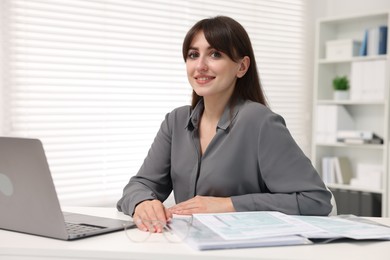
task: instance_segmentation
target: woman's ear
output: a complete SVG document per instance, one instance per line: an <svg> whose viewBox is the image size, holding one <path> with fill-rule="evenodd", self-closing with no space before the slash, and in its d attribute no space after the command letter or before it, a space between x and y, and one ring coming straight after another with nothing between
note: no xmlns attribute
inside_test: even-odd
<svg viewBox="0 0 390 260"><path fill-rule="evenodd" d="M243 77L246 73L250 65L250 58L248 56L244 56L239 63L239 67L240 66L238 71L237 72L236 76L239 78Z"/></svg>

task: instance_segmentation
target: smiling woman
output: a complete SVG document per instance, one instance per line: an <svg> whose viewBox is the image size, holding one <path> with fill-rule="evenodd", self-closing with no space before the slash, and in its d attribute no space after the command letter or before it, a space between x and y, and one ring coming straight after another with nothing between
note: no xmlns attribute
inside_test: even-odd
<svg viewBox="0 0 390 260"><path fill-rule="evenodd" d="M226 54L211 47L205 37L203 31L199 31L195 36L189 49L187 57L185 58L187 70L187 75L190 83L193 88L195 95L217 100L224 106L233 93L237 78L244 76L249 66L249 57L247 56L243 57L239 62L235 62Z"/></svg>
<svg viewBox="0 0 390 260"><path fill-rule="evenodd" d="M331 195L309 160L295 142L287 128L283 118L269 109L266 105L250 40L244 28L233 19L223 15L198 21L188 32L183 42L183 56L186 63L188 80L193 90L193 105L179 107L167 114L143 164L137 174L130 179L117 206L119 210L131 215L140 229L152 232L162 232L161 229L152 228L146 224L156 219L160 223L165 223L171 219L173 214L191 215L197 213L211 213L241 211L276 211L296 215L327 215L332 211ZM163 204L172 190L175 194L176 205L166 208ZM223 40L227 48L218 45Z"/></svg>
<svg viewBox="0 0 390 260"><path fill-rule="evenodd" d="M299 0L276 2L272 0L255 1L195 0L130 1L124 0L102 1L98 0L0 0L2 44L2 86L4 86L1 105L4 118L1 126L5 135L32 137L42 139L62 205L113 205L121 195L121 189L128 181L129 175L134 175L142 164L143 160L165 114L175 108L190 101L191 89L187 80L180 51L183 39L191 24L200 18L223 14L231 16L240 21L250 32L261 72L265 90L273 109L284 115L297 142L307 148L305 127L307 118L305 97L308 93L305 87L305 36L304 31L306 15L305 1ZM230 53L214 44L221 53Z"/></svg>
<svg viewBox="0 0 390 260"><path fill-rule="evenodd" d="M229 21L228 17L221 17L213 24L209 24L203 29L204 24L200 22L193 26L186 36L183 43L182 54L187 66L187 75L190 83L194 88L193 79L204 78L205 74L214 72L219 74L219 80L224 81L219 85L236 92L233 98L238 96L265 104L266 102L264 95L260 90L260 84L259 80L252 80L259 78L254 53L252 49L249 37L243 27L233 24L231 30L238 34L227 39L226 35L233 35L228 31L223 32L224 29L229 30L223 25ZM192 107L195 107L202 95L193 89ZM249 88L255 96L251 97L248 90ZM233 92L227 92L228 98L232 95ZM249 53L244 47L250 46ZM237 88L234 87L238 78ZM245 79L240 79L246 75ZM219 71L222 67L223 71Z"/></svg>

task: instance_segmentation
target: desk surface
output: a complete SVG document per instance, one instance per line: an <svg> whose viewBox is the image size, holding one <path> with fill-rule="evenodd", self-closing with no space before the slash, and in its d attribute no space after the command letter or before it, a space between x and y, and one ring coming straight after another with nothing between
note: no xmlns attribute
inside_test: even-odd
<svg viewBox="0 0 390 260"><path fill-rule="evenodd" d="M203 251L197 251L191 248L184 243L176 244L167 242L161 234L154 234L150 241L143 243L131 243L122 231L79 240L71 242L0 230L0 260L10 259L14 260L21 259L91 259L167 259L171 260L180 259L190 260L195 259L268 259L272 260L281 259L314 259L318 260L325 259L351 259L355 260L366 259L389 259L390 241L350 242L335 242L330 244L256 248ZM67 211L128 220L130 218L118 212L113 208L86 208L64 208ZM390 225L390 218L372 218L381 223Z"/></svg>

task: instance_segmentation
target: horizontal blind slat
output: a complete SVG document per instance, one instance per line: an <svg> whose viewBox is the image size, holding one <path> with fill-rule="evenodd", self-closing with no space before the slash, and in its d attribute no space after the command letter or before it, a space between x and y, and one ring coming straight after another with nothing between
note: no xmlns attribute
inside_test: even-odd
<svg viewBox="0 0 390 260"><path fill-rule="evenodd" d="M185 66L181 53L182 41L188 29L197 20L223 13L240 21L247 30L251 38L263 86L273 109L284 116L291 132L298 141L305 137L304 123L306 119L304 102L305 92L303 78L305 65L304 54L305 3L301 0L266 0L262 1L242 0L230 1L220 0L210 1L202 0L186 1L180 0L138 1L116 0L12 0L7 7L6 32L5 45L8 52L5 70L9 84L7 90L7 102L12 106L7 110L8 134L42 138L61 203L77 205L93 205L97 203L114 203L120 196L123 187L132 175L137 172L166 114L176 107L189 104L192 90L186 78Z"/></svg>

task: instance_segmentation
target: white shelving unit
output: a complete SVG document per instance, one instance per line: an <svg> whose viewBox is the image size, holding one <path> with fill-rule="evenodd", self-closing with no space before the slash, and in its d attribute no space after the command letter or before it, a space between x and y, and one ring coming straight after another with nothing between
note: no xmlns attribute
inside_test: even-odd
<svg viewBox="0 0 390 260"><path fill-rule="evenodd" d="M387 41L387 55L363 56L330 60L326 58L326 42L333 40L349 39L363 41L365 29L386 25L390 28L390 11L372 13L342 17L321 19L317 21L315 55L315 64L313 114L313 126L312 161L318 171L322 175L322 158L332 156L345 156L349 158L355 177L358 163L382 165L382 187L378 189L366 188L342 184L328 184L329 188L371 193L380 198L382 216L390 217L390 182L388 160L389 162L389 117L390 55L390 40ZM371 61L385 61L386 65L385 82L385 93L382 100L333 100L333 94L332 81L335 76L347 75L350 80L351 69L353 62ZM384 139L384 144L347 144L339 142L319 142L317 137L318 127L317 109L319 105L334 105L344 107L355 121L355 130L373 131Z"/></svg>

